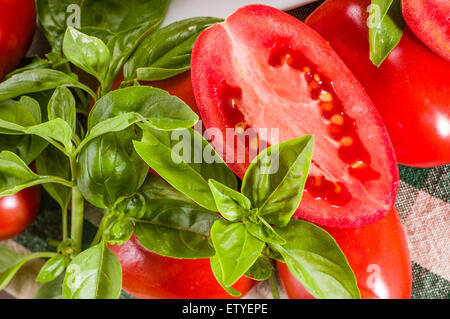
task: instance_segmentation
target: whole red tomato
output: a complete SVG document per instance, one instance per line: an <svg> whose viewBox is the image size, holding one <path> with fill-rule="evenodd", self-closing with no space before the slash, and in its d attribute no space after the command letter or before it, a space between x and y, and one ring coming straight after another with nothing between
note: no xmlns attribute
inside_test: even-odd
<svg viewBox="0 0 450 319"><path fill-rule="evenodd" d="M41 190L40 186L35 186L21 191L13 195L0 198L0 241L8 240L20 234L33 222L39 211L41 196Z"/></svg>
<svg viewBox="0 0 450 319"><path fill-rule="evenodd" d="M448 61L450 61L450 1L446 0L402 0L402 13L410 29L430 48L436 53Z"/></svg>
<svg viewBox="0 0 450 319"><path fill-rule="evenodd" d="M368 16L367 8L371 0L328 0L312 13L305 22L326 39L360 81L375 104L382 117L390 135L399 163L419 167L432 167L450 163L450 63L441 58L429 49L406 27L401 41L379 68L370 61L367 20Z"/></svg>
<svg viewBox="0 0 450 319"><path fill-rule="evenodd" d="M36 15L35 8L35 0L0 0L0 80L8 73L18 66L20 62L25 55L32 38L34 32Z"/></svg>
<svg viewBox="0 0 450 319"><path fill-rule="evenodd" d="M410 298L412 279L410 256L404 232L397 212L395 208L382 219L372 224L358 228L350 229L323 228L333 236L346 256L355 274L362 298L367 299L405 299ZM290 299L308 299L313 298L295 278L289 271L286 265L282 263L278 263L279 274Z"/></svg>
<svg viewBox="0 0 450 319"><path fill-rule="evenodd" d="M217 282L211 269L209 259L179 259L164 257L149 251L139 243L137 237L134 235L129 241L120 246L110 246L112 250L116 255L121 263L123 275L123 289L128 293L136 297L146 299L221 299L232 298ZM244 295L253 287L254 281L243 276L233 287L239 291Z"/></svg>

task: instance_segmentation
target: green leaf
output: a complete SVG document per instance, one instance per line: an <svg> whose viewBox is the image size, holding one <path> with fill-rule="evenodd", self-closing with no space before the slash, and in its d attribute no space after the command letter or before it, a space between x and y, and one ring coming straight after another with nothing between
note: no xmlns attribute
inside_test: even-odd
<svg viewBox="0 0 450 319"><path fill-rule="evenodd" d="M24 127L36 125L41 123L41 112L39 104L37 101L29 97L23 96L19 101L9 100L0 102L0 120L7 122L16 124ZM8 131L2 131L1 126L0 127L0 133L5 134L11 133Z"/></svg>
<svg viewBox="0 0 450 319"><path fill-rule="evenodd" d="M285 244L286 242L262 217L256 216L257 222L244 222L245 225L250 234L263 241L268 243L281 244Z"/></svg>
<svg viewBox="0 0 450 319"><path fill-rule="evenodd" d="M270 245L282 255L290 271L305 288L310 293L317 298L334 299L360 298L360 293L356 283L356 278L345 257L334 239L324 230L308 222L299 220L292 220L287 227L274 229L286 240L286 244L282 245Z"/></svg>
<svg viewBox="0 0 450 319"><path fill-rule="evenodd" d="M40 175L55 176L60 177L66 180L71 180L70 165L69 158L63 153L53 146L49 146L36 158L36 165L37 171ZM57 201L64 211L68 208L72 192L71 188L63 185L51 183L45 183L43 186L48 193Z"/></svg>
<svg viewBox="0 0 450 319"><path fill-rule="evenodd" d="M33 126L24 129L23 132L27 134L31 134L39 136L45 139L52 139L59 142L64 145L65 149L69 152L71 151L73 146L71 142L73 134L72 128L70 126L67 122L60 118L56 118L56 119Z"/></svg>
<svg viewBox="0 0 450 319"><path fill-rule="evenodd" d="M212 193L219 211L226 219L233 222L238 221L242 221L249 212L251 208L251 204L249 199L242 194L212 179L211 178L208 182Z"/></svg>
<svg viewBox="0 0 450 319"><path fill-rule="evenodd" d="M211 236L217 256L223 272L223 282L226 286L230 286L236 282L251 267L261 254L264 247L264 242L251 235L247 230L243 223L230 223L222 220L218 220L214 224L211 230Z"/></svg>
<svg viewBox="0 0 450 319"><path fill-rule="evenodd" d="M120 296L122 281L122 271L120 262L103 240L101 243L86 250L81 253L74 258L67 269L63 285L63 299L116 299Z"/></svg>
<svg viewBox="0 0 450 319"><path fill-rule="evenodd" d="M245 276L254 280L260 281L264 281L269 279L272 276L273 272L273 265L269 258L262 256L260 256L247 272L246 271Z"/></svg>
<svg viewBox="0 0 450 319"><path fill-rule="evenodd" d="M233 189L237 189L237 184L236 177L211 146L199 133L191 129L173 131L173 132L156 130L149 127L143 127L143 136L140 142L134 141L134 146L139 155L146 161L148 165L179 191L188 196L198 204L212 211L217 211L216 204L208 183L208 179L213 179L222 183Z"/></svg>
<svg viewBox="0 0 450 319"><path fill-rule="evenodd" d="M89 36L71 27L68 27L65 34L63 42L63 51L65 55L72 63L98 79L103 84L110 63L111 55L107 46L99 39L95 37Z"/></svg>
<svg viewBox="0 0 450 319"><path fill-rule="evenodd" d="M160 89L144 86L135 86L113 91L109 93L97 101L89 116L89 128L92 128L101 122L127 113L138 113L147 120L149 124L158 129L165 130L172 130L182 128L188 128L194 125L198 120L198 116L180 99L174 96L169 95L166 91Z"/></svg>
<svg viewBox="0 0 450 319"><path fill-rule="evenodd" d="M54 280L50 282L43 284L39 289L33 298L34 299L62 299L62 287L65 275L66 274L62 274L59 276Z"/></svg>
<svg viewBox="0 0 450 319"><path fill-rule="evenodd" d="M32 93L40 92L56 88L62 86L79 88L89 93L92 97L96 97L96 95L90 88L79 82L74 78L62 72L50 69L37 69L35 70L29 70L15 75L5 81L0 83L0 101L3 101L14 98L21 95Z"/></svg>
<svg viewBox="0 0 450 319"><path fill-rule="evenodd" d="M244 177L242 185L242 192L252 203L252 207L259 209L259 214L270 224L281 226L287 225L291 217L299 205L308 173L311 160L314 140L313 136L308 135L275 145L262 151L253 161L250 165Z"/></svg>
<svg viewBox="0 0 450 319"><path fill-rule="evenodd" d="M200 33L205 29L216 23L223 21L222 19L209 17L196 17L173 23L154 32L141 43L133 53L127 62L124 67L124 72L125 80L130 80L135 79L147 81L152 81L166 79L186 71L190 69L191 52L195 41Z"/></svg>
<svg viewBox="0 0 450 319"><path fill-rule="evenodd" d="M104 225L103 237L106 242L113 245L121 245L128 241L131 237L133 233L134 229L134 225L131 219L127 218L123 213L110 213L103 218L105 218Z"/></svg>
<svg viewBox="0 0 450 319"><path fill-rule="evenodd" d="M19 156L28 166L47 146L49 144L43 139L37 136L33 135L0 135L0 149L6 151L12 152Z"/></svg>
<svg viewBox="0 0 450 319"><path fill-rule="evenodd" d="M374 65L380 66L390 53L397 45L399 43L403 33L403 30L406 24L403 18L401 8L401 0L372 0L370 7L369 6L370 13L368 21L369 27L370 58Z"/></svg>
<svg viewBox="0 0 450 319"><path fill-rule="evenodd" d="M238 291L231 286L226 286L223 282L223 271L219 260L217 256L215 256L210 258L210 262L211 268L215 277L218 282L224 289L226 291L232 296L237 297L241 297L242 293Z"/></svg>
<svg viewBox="0 0 450 319"><path fill-rule="evenodd" d="M131 195L139 189L144 181L148 171L148 167L135 151L133 147L132 140L136 139L137 135L133 128L133 126L123 131L105 134L91 141L83 148L78 157L77 170L78 174L77 179L78 186L84 198L94 205L100 208L112 208L119 198Z"/></svg>
<svg viewBox="0 0 450 319"><path fill-rule="evenodd" d="M46 283L50 282L54 280L64 272L66 268L66 261L67 261L66 257L65 257L61 255L57 255L57 256L50 258L42 267L36 279L37 282Z"/></svg>
<svg viewBox="0 0 450 319"><path fill-rule="evenodd" d="M213 256L215 252L209 239L210 231L213 223L222 218L217 214L209 211L195 204L189 199L174 189L168 184L160 178L149 176L143 186L138 192L144 196L146 203L146 208L144 216L136 220L136 235L143 246L152 251L160 255L176 258L205 258Z"/></svg>
<svg viewBox="0 0 450 319"><path fill-rule="evenodd" d="M48 116L49 120L53 120L58 118L62 119L67 122L72 129L72 133L76 133L76 103L74 98L70 90L65 87L59 87L55 89L55 90L49 102L48 107Z"/></svg>
<svg viewBox="0 0 450 319"><path fill-rule="evenodd" d="M42 257L44 253L38 253L24 256L17 253L5 247L0 246L0 291L4 289L7 286L14 276L20 269L24 264L30 260Z"/></svg>

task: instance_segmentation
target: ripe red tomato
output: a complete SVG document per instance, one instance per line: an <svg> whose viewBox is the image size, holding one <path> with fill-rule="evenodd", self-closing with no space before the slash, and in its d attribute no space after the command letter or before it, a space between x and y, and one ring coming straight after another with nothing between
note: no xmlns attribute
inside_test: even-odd
<svg viewBox="0 0 450 319"><path fill-rule="evenodd" d="M134 235L129 241L120 246L110 246L118 258L121 264L123 273L123 289L128 293L136 297L146 299L221 299L232 298L217 282L210 267L209 259L179 259L164 257L149 251L139 243L137 237ZM245 295L254 286L254 281L243 276L233 287Z"/></svg>
<svg viewBox="0 0 450 319"><path fill-rule="evenodd" d="M410 298L412 281L411 263L405 235L397 212L395 208L382 219L374 223L359 228L349 229L323 228L333 236L346 256L355 274L362 298L367 299L405 299ZM280 276L288 295L292 299L308 299L313 298L292 275L284 263L277 263Z"/></svg>
<svg viewBox="0 0 450 319"><path fill-rule="evenodd" d="M403 15L409 27L415 34L419 38L431 49L448 61L450 61L450 2L447 0L402 0L402 9Z"/></svg>
<svg viewBox="0 0 450 319"><path fill-rule="evenodd" d="M13 195L0 198L0 241L8 240L17 236L27 229L29 225L33 222L39 211L41 196L41 190L40 186L35 186L23 190Z"/></svg>
<svg viewBox="0 0 450 319"><path fill-rule="evenodd" d="M25 55L32 38L34 32L36 15L34 0L0 0L0 80L8 73L18 66L22 59Z"/></svg>
<svg viewBox="0 0 450 319"><path fill-rule="evenodd" d="M366 22L368 15L366 10L371 0L329 0L322 4L305 22L326 39L360 81L375 104L382 117L390 135L399 162L406 165L421 167L431 167L450 163L450 64L432 52L406 27L401 41L379 68L372 64L369 58L368 28Z"/></svg>
<svg viewBox="0 0 450 319"><path fill-rule="evenodd" d="M223 133L215 136L212 143L236 174L242 178L252 158L239 162L237 152L244 143L248 154L258 149L252 141L247 145L244 128L252 128L259 134L254 140L266 140L270 145L308 134L315 134L314 153L305 192L297 214L301 218L321 224L338 227L355 227L373 222L383 217L393 206L398 186L398 169L393 149L386 130L377 111L361 86L339 57L317 33L296 19L283 12L267 6L254 5L243 7L227 18L224 23L215 25L202 32L195 44L192 57L192 80L199 111L206 128L217 128ZM233 130L238 134L238 143L232 138L227 138L226 131ZM265 128L278 130L278 136L264 133Z"/></svg>

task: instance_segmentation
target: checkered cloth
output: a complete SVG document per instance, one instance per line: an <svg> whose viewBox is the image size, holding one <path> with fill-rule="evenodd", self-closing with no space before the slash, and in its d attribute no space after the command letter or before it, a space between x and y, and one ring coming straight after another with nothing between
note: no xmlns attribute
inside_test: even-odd
<svg viewBox="0 0 450 319"><path fill-rule="evenodd" d="M398 197L396 203L406 234L412 261L413 279L412 298L450 298L450 182L450 165L431 169L420 169L400 166L400 185ZM42 209L36 220L26 232L14 239L3 244L23 253L54 250L48 243L49 239L60 239L60 231L61 219L59 206L51 199L49 195L44 193ZM33 281L44 261L37 260L28 263L6 289L8 293L18 298L31 298L40 285ZM88 205L86 210L85 235L84 244L86 248L94 236L102 214L101 212ZM264 281L255 287L246 298L271 298L270 289ZM303 21L320 3L320 1L289 11L289 13ZM124 292L120 298L133 298ZM287 296L282 289L282 298Z"/></svg>

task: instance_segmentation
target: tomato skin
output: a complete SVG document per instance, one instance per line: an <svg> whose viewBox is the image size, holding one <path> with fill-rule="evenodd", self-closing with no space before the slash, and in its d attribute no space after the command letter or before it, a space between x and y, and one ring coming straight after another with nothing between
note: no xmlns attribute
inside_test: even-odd
<svg viewBox="0 0 450 319"><path fill-rule="evenodd" d="M411 294L412 280L411 262L405 234L397 212L395 208L382 219L372 224L357 228L349 229L323 228L333 236L344 253L355 274L360 291L363 299L409 299ZM292 299L309 299L313 298L292 275L285 264L278 262L278 268L280 276L288 295Z"/></svg>
<svg viewBox="0 0 450 319"><path fill-rule="evenodd" d="M120 246L109 246L116 255L121 263L123 275L123 289L128 293L136 297L144 299L230 299L232 298L217 282L210 267L209 259L178 259L161 256L149 251L139 243L135 234L129 241ZM243 276L233 287L239 291L244 295L253 287L254 281Z"/></svg>
<svg viewBox="0 0 450 319"><path fill-rule="evenodd" d="M382 117L387 128L399 162L405 165L419 167L434 167L450 163L450 110L449 106L450 96L450 64L432 52L406 27L401 41L379 68L373 65L369 58L368 28L366 22L368 15L366 8L370 4L370 0L328 0L309 16L305 22L326 39L360 81L375 104Z"/></svg>
<svg viewBox="0 0 450 319"><path fill-rule="evenodd" d="M0 0L0 80L8 73L18 66L22 59L24 57L31 42L34 31L36 15L35 2L34 0Z"/></svg>
<svg viewBox="0 0 450 319"><path fill-rule="evenodd" d="M41 190L40 186L35 186L23 190L13 195L0 198L0 241L4 241L16 237L28 228L31 223L33 222L39 211L41 198Z"/></svg>
<svg viewBox="0 0 450 319"><path fill-rule="evenodd" d="M409 27L415 34L419 38L431 49L436 53L448 61L450 61L450 2L446 0L401 0L403 16Z"/></svg>

